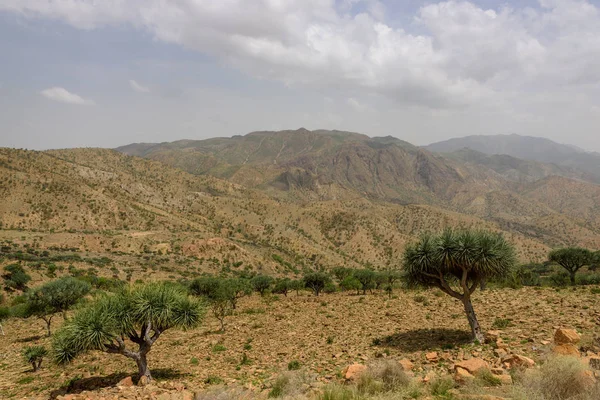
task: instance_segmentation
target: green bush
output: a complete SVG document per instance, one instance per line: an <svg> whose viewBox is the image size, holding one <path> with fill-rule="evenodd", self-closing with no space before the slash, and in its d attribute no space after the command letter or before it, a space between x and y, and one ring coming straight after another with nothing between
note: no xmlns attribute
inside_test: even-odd
<svg viewBox="0 0 600 400"><path fill-rule="evenodd" d="M23 349L22 352L23 359L29 364L32 365L33 371L36 372L41 366L43 359L48 353L44 346L28 346Z"/></svg>
<svg viewBox="0 0 600 400"><path fill-rule="evenodd" d="M25 271L21 265L17 264L11 264L4 267L5 273L1 276L4 280L5 288L8 290L16 290L25 291L28 289L27 284L31 279L31 278Z"/></svg>
<svg viewBox="0 0 600 400"><path fill-rule="evenodd" d="M321 272L310 272L303 277L304 285L308 289L312 290L316 297L321 291L331 282L331 278L328 274Z"/></svg>
<svg viewBox="0 0 600 400"><path fill-rule="evenodd" d="M294 360L289 362L287 367L289 371L299 370L301 366L300 362L296 360Z"/></svg>
<svg viewBox="0 0 600 400"><path fill-rule="evenodd" d="M258 275L253 278L252 277L251 283L253 287L256 292L260 293L261 296L264 296L270 288L273 282L273 278L269 276L263 275Z"/></svg>
<svg viewBox="0 0 600 400"><path fill-rule="evenodd" d="M51 335L51 323L53 316L57 313L62 313L66 320L66 312L90 291L91 287L89 283L80 280L72 277L64 277L57 280L49 282L27 293L26 300L26 316L35 316L43 320L46 324L48 337Z"/></svg>

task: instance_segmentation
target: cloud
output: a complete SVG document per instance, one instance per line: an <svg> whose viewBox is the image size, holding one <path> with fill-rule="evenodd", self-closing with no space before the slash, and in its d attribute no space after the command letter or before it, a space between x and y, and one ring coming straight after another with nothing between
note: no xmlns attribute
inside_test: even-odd
<svg viewBox="0 0 600 400"><path fill-rule="evenodd" d="M69 104L82 105L95 105L94 101L87 99L85 99L78 95L70 92L62 87L53 87L44 90L40 92L43 96L51 100L55 101Z"/></svg>
<svg viewBox="0 0 600 400"><path fill-rule="evenodd" d="M150 91L149 87L143 85L139 83L132 79L133 80L129 80L129 83L132 89L137 92L142 93L149 93Z"/></svg>
<svg viewBox="0 0 600 400"><path fill-rule="evenodd" d="M384 19L385 4L374 0L307 0L303 1L235 0L216 1L206 0L116 0L101 2L90 0L0 0L0 10L8 10L30 18L48 18L62 21L81 29L93 29L106 26L127 24L151 34L155 39L211 55L220 61L260 78L280 81L289 86L327 87L354 93L381 95L405 104L437 109L460 108L473 105L505 103L522 94L560 92L566 87L590 88L600 82L600 10L587 0L539 0L539 8L521 7L519 2L494 9L487 9L469 1L446 1L424 5L415 12L411 26L399 27Z"/></svg>

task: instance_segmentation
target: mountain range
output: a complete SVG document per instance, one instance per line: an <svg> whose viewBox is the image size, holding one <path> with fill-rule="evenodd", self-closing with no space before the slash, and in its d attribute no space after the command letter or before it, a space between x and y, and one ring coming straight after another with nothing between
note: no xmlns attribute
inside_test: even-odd
<svg viewBox="0 0 600 400"><path fill-rule="evenodd" d="M127 257L151 252L169 254L174 268L193 259L203 271L243 264L245 268L283 273L305 268L330 268L337 265L385 267L398 266L404 246L426 231L438 231L446 227L472 227L503 232L516 245L521 261L542 261L552 247L571 245L600 249L600 189L594 174L572 165L544 162L507 155L492 155L463 147L448 153L437 153L392 137L371 138L359 133L303 129L274 132L255 132L242 136L152 144L133 144L115 149L72 149L41 151L0 149L0 238L16 240L30 234L40 246L65 246L96 254L118 254L127 269L137 262Z"/></svg>

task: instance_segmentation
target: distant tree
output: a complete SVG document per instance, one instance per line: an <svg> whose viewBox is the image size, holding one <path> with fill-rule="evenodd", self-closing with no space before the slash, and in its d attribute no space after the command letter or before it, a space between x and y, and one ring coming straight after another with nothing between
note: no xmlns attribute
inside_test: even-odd
<svg viewBox="0 0 600 400"><path fill-rule="evenodd" d="M316 297L324 289L327 284L331 282L331 279L329 275L323 272L311 272L304 275L303 279L305 287L313 291Z"/></svg>
<svg viewBox="0 0 600 400"><path fill-rule="evenodd" d="M274 287L273 289L273 293L282 294L283 294L286 298L289 291L292 290L292 281L288 278L282 278L284 279L279 279L275 281Z"/></svg>
<svg viewBox="0 0 600 400"><path fill-rule="evenodd" d="M208 297L212 296L219 287L222 279L214 276L204 276L195 279L190 283L189 288L191 293L197 296L201 296Z"/></svg>
<svg viewBox="0 0 600 400"><path fill-rule="evenodd" d="M507 276L511 272L516 260L514 248L501 235L489 232L468 230L460 231L449 229L438 235L425 235L416 244L410 245L405 249L403 267L405 281L411 286L437 287L445 293L461 301L471 328L473 339L483 342L484 338L471 301L471 296L483 279L488 279Z"/></svg>
<svg viewBox="0 0 600 400"><path fill-rule="evenodd" d="M5 273L2 276L5 282L5 288L8 290L16 290L25 291L28 289L27 284L31 279L31 278L25 271L21 265L17 264L12 264L5 267L4 268Z"/></svg>
<svg viewBox="0 0 600 400"><path fill-rule="evenodd" d="M382 289L387 283L387 274L388 273L384 272L375 271L374 286L375 289L378 290Z"/></svg>
<svg viewBox="0 0 600 400"><path fill-rule="evenodd" d="M234 278L226 280L230 290L230 302L234 311L237 307L237 303L240 298L250 295L252 292L252 288L248 280L240 278Z"/></svg>
<svg viewBox="0 0 600 400"><path fill-rule="evenodd" d="M574 247L562 248L551 251L548 256L548 261L559 265L565 269L569 274L570 281L573 286L576 282L576 274L578 270L584 266L589 265L593 263L593 253L587 249Z"/></svg>
<svg viewBox="0 0 600 400"><path fill-rule="evenodd" d="M23 360L32 366L33 372L36 372L41 366L44 357L48 354L47 349L43 346L26 346L22 351Z"/></svg>
<svg viewBox="0 0 600 400"><path fill-rule="evenodd" d="M63 325L53 338L53 353L58 363L68 363L82 353L95 350L113 354L119 354L134 360L137 364L140 378L152 379L146 356L156 341L166 330L174 328L187 329L198 326L202 321L204 310L201 302L190 297L178 286L165 281L131 286L116 294L106 294L78 311L73 318ZM129 349L126 344L127 340L131 341L138 349Z"/></svg>
<svg viewBox="0 0 600 400"><path fill-rule="evenodd" d="M353 274L353 269L345 267L334 267L332 271L333 276L335 277L338 282L339 283L340 283Z"/></svg>
<svg viewBox="0 0 600 400"><path fill-rule="evenodd" d="M270 288L273 282L273 278L269 276L263 275L258 275L253 278L252 277L251 283L255 291L259 293L262 297Z"/></svg>
<svg viewBox="0 0 600 400"><path fill-rule="evenodd" d="M49 282L27 293L25 308L25 317L34 316L40 318L46 323L47 331L47 335L51 336L51 321L56 313L63 313L63 316L66 320L66 312L91 290L91 285L76 278L70 277L65 277L54 281Z"/></svg>
<svg viewBox="0 0 600 400"><path fill-rule="evenodd" d="M291 280L290 283L290 290L294 290L295 291L297 296L299 295L299 291L305 288L305 284L303 280L299 279L295 279L297 280Z"/></svg>
<svg viewBox="0 0 600 400"><path fill-rule="evenodd" d="M352 275L345 277L344 279L340 284L340 288L345 291L348 290L356 290L356 294L360 294L360 290L362 286L360 282L357 278Z"/></svg>
<svg viewBox="0 0 600 400"><path fill-rule="evenodd" d="M384 278L384 289L388 294L390 298L392 295L395 283L401 278L401 276L400 272L392 270L387 270L389 271L382 272L381 274Z"/></svg>
<svg viewBox="0 0 600 400"><path fill-rule="evenodd" d="M358 269L360 270L355 270L353 275L361 284L361 288L364 294L366 294L366 291L375 288L376 272L372 270L366 269Z"/></svg>

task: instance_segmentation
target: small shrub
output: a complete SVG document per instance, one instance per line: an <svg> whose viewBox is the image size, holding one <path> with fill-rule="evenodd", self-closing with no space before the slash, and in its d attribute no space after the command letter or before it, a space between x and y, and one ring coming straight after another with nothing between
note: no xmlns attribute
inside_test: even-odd
<svg viewBox="0 0 600 400"><path fill-rule="evenodd" d="M325 387L322 393L318 398L318 400L357 400L361 398L356 392L356 391L351 388L340 385L330 385Z"/></svg>
<svg viewBox="0 0 600 400"><path fill-rule="evenodd" d="M443 397L448 397L450 393L449 392L450 390L455 388L456 384L452 377L448 376L444 376L440 377L437 377L431 381L430 388L431 395Z"/></svg>
<svg viewBox="0 0 600 400"><path fill-rule="evenodd" d="M227 349L224 345L220 344L217 344L212 347L212 352L222 352L227 350Z"/></svg>
<svg viewBox="0 0 600 400"><path fill-rule="evenodd" d="M589 378L585 374L586 368L580 360L574 357L559 356L549 360L540 367L540 369L524 376L522 385L528 399L560 400L574 398L580 395L582 399L593 390L589 382Z"/></svg>
<svg viewBox="0 0 600 400"><path fill-rule="evenodd" d="M422 295L417 295L412 299L417 303L425 303L423 302L427 301L426 297Z"/></svg>
<svg viewBox="0 0 600 400"><path fill-rule="evenodd" d="M503 329L508 327L511 325L511 321L508 319L500 318L496 318L493 323L492 326L493 328L498 329Z"/></svg>
<svg viewBox="0 0 600 400"><path fill-rule="evenodd" d="M23 358L27 363L32 365L33 372L36 372L41 366L44 357L48 354L47 349L43 346L28 346L23 349L22 354Z"/></svg>
<svg viewBox="0 0 600 400"><path fill-rule="evenodd" d="M476 378L478 382L482 384L484 386L500 386L502 383L502 381L488 369L482 369L476 374Z"/></svg>
<svg viewBox="0 0 600 400"><path fill-rule="evenodd" d="M210 376L205 379L204 383L209 385L213 385L222 383L223 381L220 377L216 376Z"/></svg>
<svg viewBox="0 0 600 400"><path fill-rule="evenodd" d="M196 357L192 357L190 360L190 364L195 366L199 365L199 361Z"/></svg>
<svg viewBox="0 0 600 400"><path fill-rule="evenodd" d="M301 366L300 362L297 360L293 360L289 362L287 367L289 371L299 370Z"/></svg>

